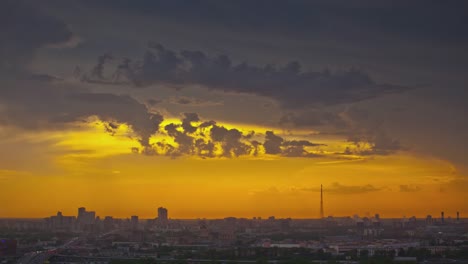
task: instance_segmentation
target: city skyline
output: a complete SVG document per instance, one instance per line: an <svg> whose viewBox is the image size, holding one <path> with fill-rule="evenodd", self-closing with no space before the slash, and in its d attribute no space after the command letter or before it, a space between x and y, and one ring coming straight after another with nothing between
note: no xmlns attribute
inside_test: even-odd
<svg viewBox="0 0 468 264"><path fill-rule="evenodd" d="M5 0L0 2L0 177L0 218L39 218L55 214L58 210L69 216L81 205L103 215L152 217L156 206L163 204L173 218L206 218L241 217L318 218L322 216L369 215L397 218L409 216L468 214L468 93L466 75L468 68L468 28L467 1L456 1L442 4L434 0L394 1L292 0L225 1L143 0L90 1L82 0L57 1Z"/></svg>
<svg viewBox="0 0 468 264"><path fill-rule="evenodd" d="M342 215L338 216L331 214L329 215L325 214L324 209L323 185L320 183L320 204L319 206L320 210L319 217L301 217L304 219L324 219L330 217L354 217L352 218L361 217L367 218L374 217L378 219L382 218L383 219L387 218L389 219L413 217L417 217L414 215L408 216L404 215L401 217L381 217L379 212L370 213L366 211L365 215L354 214L350 215ZM151 217L141 218L138 214L128 217L124 217L124 218L132 220L136 219L137 223L139 219L155 219L163 222L167 221L171 219L168 215L168 209L160 205L157 209L156 217ZM85 221L93 223L94 219L98 219L102 215L97 215L95 211L86 211L86 207L79 207L76 219L77 222L83 222L83 219L88 218L86 215L92 216L91 219ZM431 213L424 216L418 216L417 218L426 218L438 219L443 223L447 219L452 219L452 214L445 215L445 211L441 211L439 219L436 215L434 218ZM241 218L248 218L262 220L260 219L266 220L277 217L275 215L261 216L256 215L249 217L242 216ZM231 217L238 217L234 215L226 215L223 217L216 217L212 218L202 217L180 218L179 219L219 219ZM460 212L456 210L454 219L459 222L460 216ZM58 211L56 216L63 216L62 211ZM115 217L112 215L105 215L104 218L111 217ZM286 218L292 218L290 217L283 217ZM173 219L177 219L179 218L171 218ZM297 219L301 219L301 218L294 218Z"/></svg>
<svg viewBox="0 0 468 264"><path fill-rule="evenodd" d="M0 258L6 263L32 264L45 262L52 263L82 263L86 262L113 263L127 262L132 263L203 263L216 261L231 263L258 263L267 260L271 263L313 263L330 262L350 264L367 263L435 263L462 262L468 258L466 229L468 222L457 213L457 218L451 219L442 211L438 217L428 216L422 219L414 217L394 219L383 218L379 213L369 217L329 217L318 219L298 219L269 217L265 218L255 217L248 219L244 218L228 217L221 219L168 219L169 209L161 206L155 209L157 216L150 219L141 219L137 214L123 220L109 216L101 217L83 207L78 208L75 216L67 216L58 211L56 215L39 220L27 219L0 219L0 230L6 231L7 238L0 238Z"/></svg>
<svg viewBox="0 0 468 264"><path fill-rule="evenodd" d="M203 217L193 218L174 218L168 217L168 209L164 208L165 207L159 207L157 212L154 217L141 218L139 215L133 215L122 218L116 218L119 219L125 219L130 220L134 218L144 220L152 220L156 219L161 220L161 219L166 221L171 219L175 220L180 219L220 219L233 217L238 218L233 215L227 215L223 217L219 218L207 218ZM362 217L367 218L372 217L382 219L394 219L415 217L414 215L408 216L405 215L401 217L381 217L379 213L377 212L373 214L359 215L358 214L338 216L331 215L321 216L316 218L312 217L308 218L293 218L296 219L324 219L330 217L335 217L339 218L346 217ZM433 219L437 219L443 222L448 219L453 221L457 221L460 219L465 219L462 217L460 217L460 212L458 211L453 214L455 215L448 214L447 216L444 211L441 211L439 216L435 216L428 214L423 217L416 217L422 219L426 219L429 217ZM277 217L273 215L268 215L267 217L261 216L252 216L246 219L266 220ZM115 217L110 215L97 215L96 213L95 217L104 219L106 217ZM84 207L79 207L76 216L77 216L75 220L79 222L80 211L78 211L82 208L87 209ZM165 215L167 216L161 218L159 211L162 208L165 210ZM57 211L57 215L64 216L62 211ZM91 213L95 213L93 210ZM73 217L76 215L70 215ZM286 218L291 218L290 216Z"/></svg>
<svg viewBox="0 0 468 264"><path fill-rule="evenodd" d="M421 215L411 215L393 216L387 217L383 216L377 211L372 213L366 212L363 216L356 213L348 215L341 215L325 214L324 212L323 186L321 183L320 188L320 212L318 217L289 217L280 216L280 218L309 219L323 219L337 217L339 218L344 217L362 217L366 218L373 217L377 219L394 219L412 217L427 219L429 218L434 219L439 219L442 223L447 219L451 220L455 219L457 221L464 217L460 217L460 211L456 211L453 216L449 211L446 216L445 211L441 211L439 216L431 214ZM122 217L121 215L117 216L117 219L137 220L141 219L145 220L154 219L164 222L173 219L220 219L232 217L247 218L262 220L262 218L265 220L277 217L271 214L260 216L262 215L255 215L248 217L244 216L228 215L213 217L212 218L200 216L196 217L180 218L175 217L173 218L169 217L168 209L162 206L158 206L155 215L157 217L150 217L146 215L142 217L136 212L130 216ZM110 217L114 218L114 215L101 215L96 213L96 211L87 211L86 207L80 206L78 210L74 221L91 223L101 218L104 219ZM64 217L75 217L75 215L71 214L71 216L65 216L61 210L58 210L56 216Z"/></svg>

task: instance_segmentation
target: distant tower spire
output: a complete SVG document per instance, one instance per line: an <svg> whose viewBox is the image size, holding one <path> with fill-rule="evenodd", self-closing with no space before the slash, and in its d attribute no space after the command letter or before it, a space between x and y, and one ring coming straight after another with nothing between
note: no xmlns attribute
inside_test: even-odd
<svg viewBox="0 0 468 264"><path fill-rule="evenodd" d="M320 217L323 218L324 218L324 214L323 201L323 189L321 184L321 191L320 195L321 193L320 202Z"/></svg>

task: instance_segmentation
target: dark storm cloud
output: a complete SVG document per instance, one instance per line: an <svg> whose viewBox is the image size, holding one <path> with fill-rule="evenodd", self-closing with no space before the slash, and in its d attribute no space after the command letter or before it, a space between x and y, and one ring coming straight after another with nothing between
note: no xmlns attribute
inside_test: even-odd
<svg viewBox="0 0 468 264"><path fill-rule="evenodd" d="M12 0L0 1L0 86L0 103L3 107L0 117L0 124L17 126L28 129L47 129L62 128L69 123L84 120L91 116L98 116L105 124L106 131L113 134L119 123L127 123L140 138L140 143L144 146L148 146L150 136L156 132L163 118L160 114L149 113L145 105L126 95L121 95L106 93L94 93L83 90L62 81L62 79L48 74L39 74L31 73L27 67L38 49L49 46L56 46L71 40L73 35L64 22L39 10L39 6L32 1ZM93 69L92 74L93 78L103 78L103 65L112 58L108 55L100 57L97 67Z"/></svg>
<svg viewBox="0 0 468 264"><path fill-rule="evenodd" d="M185 105L190 104L191 102L189 99L185 98L180 98L178 99L174 102L180 104Z"/></svg>
<svg viewBox="0 0 468 264"><path fill-rule="evenodd" d="M90 93L64 83L55 83L31 81L9 80L3 79L0 91L0 102L4 107L0 117L0 124L14 126L28 129L48 129L63 128L68 124L78 121L83 121L92 116L96 116L107 124L106 128L111 134L118 122L128 124L140 138L140 143L147 146L149 137L156 132L163 119L161 115L149 112L145 105L126 95L120 95L105 93Z"/></svg>
<svg viewBox="0 0 468 264"><path fill-rule="evenodd" d="M146 103L147 101L148 105L153 106L154 106L162 102L162 100L153 98L149 98L151 99L147 99Z"/></svg>
<svg viewBox="0 0 468 264"><path fill-rule="evenodd" d="M116 123L111 121L111 122L104 123L104 127L106 131L106 132L113 136L117 133L117 131L120 126L120 124Z"/></svg>
<svg viewBox="0 0 468 264"><path fill-rule="evenodd" d="M215 145L214 143L210 141L206 141L202 139L197 139L195 142L195 146L197 150L197 155L201 157L214 157L215 155L214 153L215 149Z"/></svg>
<svg viewBox="0 0 468 264"><path fill-rule="evenodd" d="M286 141L281 145L286 146L300 147L309 146L324 146L324 144L320 144L309 142L311 141L301 140L294 140L290 141Z"/></svg>
<svg viewBox="0 0 468 264"><path fill-rule="evenodd" d="M310 110L298 111L285 114L279 120L280 125L287 128L306 128L315 129L319 128L325 134L330 134L339 135L347 137L347 141L352 143L355 147L347 148L343 154L352 155L350 154L365 155L388 155L407 148L384 129L384 120L373 115L369 110L354 106L337 109L333 111Z"/></svg>
<svg viewBox="0 0 468 264"><path fill-rule="evenodd" d="M204 126L198 125L192 125L192 122L199 122L200 120L197 113L184 113L181 124L170 123L164 127L164 132L169 136L173 138L177 146L171 144L164 141L159 141L154 144L153 147L147 148L142 151L142 154L148 154L155 155L159 154L174 157L185 155L195 155L204 158L215 157L214 151L217 149L212 139L206 136L201 130L210 126L215 126L213 122L203 122Z"/></svg>
<svg viewBox="0 0 468 264"><path fill-rule="evenodd" d="M461 164L465 164L467 155L466 139L467 131L464 120L467 114L465 99L467 98L466 77L468 52L468 1L416 0L412 1L332 0L303 1L299 0L286 1L266 0L255 1L177 0L172 1L84 0L83 5L119 24L105 29L128 27L132 33L137 28L144 31L140 36L125 31L109 34L99 40L98 51L104 52L114 47L126 50L135 42L127 36L137 37L139 44L149 38L166 43L169 50L191 49L205 51L213 59L215 54L230 54L231 66L247 59L250 64L262 68L264 63L272 62L284 65L287 60L300 60L307 70L314 69L322 73L322 68L341 69L354 66L362 67L375 83L386 82L419 86L423 84L423 88L371 107L370 112L380 112L380 119L389 121L373 132L354 129L350 131L347 123L336 129L325 130L326 133L345 135L354 143L357 139L366 141L380 138L379 149L375 151L363 150L363 153L393 153L397 147L396 141L408 145L422 153L429 154ZM322 132L322 127L335 127L334 122L343 122L340 118L319 116L308 118L297 114L287 117L285 121L297 124L303 128L319 124L320 128L313 128ZM129 69L139 68L132 63L122 63L119 80L142 85ZM391 107L400 101L409 106L407 115L389 115L380 110ZM279 98L280 93L274 93L284 106L291 107L286 103L296 101L294 97L288 94ZM307 94L299 92L298 108L309 104L303 102L310 99ZM322 98L321 91L316 99L324 104L328 101L326 93ZM106 37L119 35L120 39L107 41ZM295 86L284 88L284 93L295 90ZM102 16L96 15L95 24L99 25ZM382 150L382 146L390 146L391 151ZM100 31L92 36L103 36ZM419 105L420 111L415 111L415 105ZM273 116L276 108L271 107ZM262 89L259 95L266 94ZM253 118L246 117L251 123Z"/></svg>
<svg viewBox="0 0 468 264"><path fill-rule="evenodd" d="M344 128L346 125L340 116L335 112L320 110L306 110L304 111L290 112L282 115L279 120L279 124L283 126L288 126L300 128L309 128L325 126L332 126L338 128Z"/></svg>
<svg viewBox="0 0 468 264"><path fill-rule="evenodd" d="M30 61L36 50L44 46L63 43L71 40L73 34L69 30L64 22L40 12L35 4L26 1L18 0L5 0L0 2L0 70L22 71L24 66Z"/></svg>
<svg viewBox="0 0 468 264"><path fill-rule="evenodd" d="M266 131L265 137L265 141L263 145L264 145L266 153L269 154L277 154L281 153L281 144L282 146L284 139L279 136L275 135L273 131Z"/></svg>
<svg viewBox="0 0 468 264"><path fill-rule="evenodd" d="M190 97L182 96L178 97L172 97L167 100L170 103L178 105L187 106L197 107L214 106L219 106L223 105L223 102L219 102Z"/></svg>
<svg viewBox="0 0 468 264"><path fill-rule="evenodd" d="M353 143L357 148L351 149L347 148L344 154L375 155L386 155L394 153L398 151L406 149L398 140L389 135L384 128L384 122L382 118L377 118L367 110L356 107L351 107L339 114L347 125L347 129L348 141ZM370 144L370 146L365 146L366 144Z"/></svg>
<svg viewBox="0 0 468 264"><path fill-rule="evenodd" d="M277 135L275 135L273 131L266 131L265 136L265 140L263 144L265 149L265 153L270 154L278 154L283 156L292 157L310 157L319 156L318 154L314 154L307 151L304 147L311 147L326 146L322 144L313 143L309 141L305 140L296 140L288 141Z"/></svg>
<svg viewBox="0 0 468 264"><path fill-rule="evenodd" d="M262 144L258 141L254 140L250 142L252 146L253 150L253 156L258 156L259 154L259 148Z"/></svg>
<svg viewBox="0 0 468 264"><path fill-rule="evenodd" d="M63 81L63 79L59 77L46 74L31 74L26 78L24 79L30 80L44 82L52 82Z"/></svg>
<svg viewBox="0 0 468 264"><path fill-rule="evenodd" d="M149 113L145 105L126 95L119 95L104 93L83 93L81 94L71 94L65 99L68 106L63 109L64 111L61 116L61 120L66 121L74 121L80 118L94 115L98 116L101 120L110 122L114 121L128 124L141 138L140 143L144 146L148 146L150 136L158 131L160 125L164 118L159 114Z"/></svg>
<svg viewBox="0 0 468 264"><path fill-rule="evenodd" d="M320 105L330 105L357 102L390 93L398 93L408 89L404 86L389 84L380 84L376 82L366 73L360 70L352 69L344 71L332 72L328 70L318 71L309 71L303 70L300 62L292 61L285 65L265 65L261 66L253 65L244 62L235 64L227 55L209 56L201 51L193 51L185 50L178 52L167 48L159 44L150 44L148 50L141 61L126 64L124 77L118 79L114 78L117 74L107 77L102 76L103 56L98 59L98 63L90 73L85 73L80 79L89 82L103 82L117 84L125 84L132 83L136 86L148 86L156 84L167 85L180 89L188 85L199 85L209 89L227 92L249 94L268 97L276 100L285 108L301 108ZM122 65L116 70L122 72Z"/></svg>
<svg viewBox="0 0 468 264"><path fill-rule="evenodd" d="M222 148L224 155L228 157L233 156L237 156L249 154L252 149L251 145L245 143L241 141L243 135L242 132L237 129L228 129L222 126L213 125L210 131L212 140L215 142L221 142Z"/></svg>
<svg viewBox="0 0 468 264"><path fill-rule="evenodd" d="M188 154L193 154L193 150L194 150L193 146L194 138L191 136L186 133L188 132L178 130L179 125L173 124L169 124L164 127L164 128L168 135L174 138L174 142L178 143L178 147L176 150L175 148L168 153L166 154L169 154L173 156L175 155Z"/></svg>
<svg viewBox="0 0 468 264"><path fill-rule="evenodd" d="M97 63L91 72L91 78L103 79L104 77L104 65L109 61L113 59L113 57L112 56L108 54L104 54L98 58ZM120 65L117 69L116 73L118 73L121 66Z"/></svg>
<svg viewBox="0 0 468 264"><path fill-rule="evenodd" d="M466 89L453 90L437 69L463 71L466 67L466 48L468 28L467 4L464 0L445 3L430 0L402 1L278 1L144 1L117 0L113 1L76 1L92 7L94 16L79 12L69 17L76 10L62 4L60 8L46 8L52 1L41 2L4 0L0 5L0 122L28 128L55 128L95 114L106 122L106 130L112 134L120 123L127 123L141 136L145 154L157 154L147 139L156 131L162 117L127 95L111 94L123 91L121 86L107 95L96 93L91 89L103 89L101 84L109 84L105 89L114 89L111 85L167 87L201 86L211 90L254 95L272 98L286 111L280 123L303 128L335 128L327 132L345 135L355 148L346 149L345 154L373 155L387 155L406 148L386 128L382 121L389 117L385 113L379 117L370 117L369 113L389 106L384 104L359 112L352 107L338 111L330 109L408 90L397 83L406 83L407 79L397 76L403 72L416 82L431 83L432 79L424 77L413 68L415 62L436 79L440 79L442 89L433 96L422 92L420 97L433 111L426 127L409 132L414 121L423 120L426 112L412 117L401 127L404 134L416 134L416 140L425 136L430 139L417 144L427 146L424 153L440 153L450 149L449 159L465 163L466 149L463 144L467 135L463 120L467 106L456 108L452 102L464 103ZM188 121L169 128L171 134L183 147L158 142L156 146L175 156L190 153L210 157L218 155L258 155L264 151L271 155L304 157L311 154L305 150L318 146L289 142L271 132L264 141L258 134L250 135L235 129L217 129L219 134L228 130L229 137L215 142L210 137L213 126L222 127L213 121ZM39 49L35 69L47 69L50 61L43 61L44 57L51 58L52 69L62 59L67 66L87 62L88 58L110 50L126 53L98 57L94 67L74 70L75 76L94 85L78 88L61 81L68 79L49 73L31 73L28 66ZM164 101L174 107L205 106L211 103L198 99L176 96L166 100L146 100L148 108ZM71 41L75 35L58 16L70 22L70 27L90 36L88 43L78 49L57 51L56 47ZM148 50L141 59L134 59L142 40L158 38L169 46L150 43ZM340 69L349 65L363 66L366 70L327 70L327 66ZM439 126L445 133L433 128L434 124L445 124L440 120L453 120L453 126ZM436 98L448 106L435 106L430 99ZM178 31L176 24L187 29ZM393 80L390 85L381 80ZM224 121L232 117L229 111ZM434 148L435 143L444 151ZM249 122L251 117L241 116ZM439 118L431 119L440 112ZM445 112L452 107L454 112ZM407 104L413 104L414 97ZM50 16L56 11L57 17Z"/></svg>
<svg viewBox="0 0 468 264"><path fill-rule="evenodd" d="M295 36L306 37L311 35L334 34L352 37L369 39L368 31L378 31L382 34L393 37L423 40L444 41L468 41L468 19L466 15L468 5L467 1L453 1L449 2L433 0L397 1L375 1L369 0L351 1L333 0L305 1L301 0L287 1L274 0L244 1L229 0L225 1L208 0L202 1L177 0L169 1L147 1L111 0L101 1L83 0L82 2L95 8L100 7L106 10L129 13L139 16L160 17L185 24L194 25L201 27L217 27L233 31L242 31L280 34L286 36ZM350 32L345 30L358 29Z"/></svg>
<svg viewBox="0 0 468 264"><path fill-rule="evenodd" d="M194 113L184 113L184 117L185 116L182 120L182 125L181 125L185 132L190 133L194 133L197 129L197 127L196 126L192 126L192 122L196 122L200 121L198 114Z"/></svg>
<svg viewBox="0 0 468 264"><path fill-rule="evenodd" d="M218 124L214 121L204 121L195 113L184 113L179 122L170 123L166 125L159 132L172 138L174 143L166 138L161 138L155 137L155 142L150 145L144 146L141 150L135 149L131 151L148 155L164 155L174 157L186 155L198 156L204 158L211 158L220 157L231 158L243 156L257 156L264 154L288 157L317 157L321 156L310 151L314 148L325 145L315 143L305 140L294 140L288 141L279 136L275 135L273 131L267 131L264 136L254 131L244 132L235 128L227 128ZM259 141L264 137L264 142Z"/></svg>

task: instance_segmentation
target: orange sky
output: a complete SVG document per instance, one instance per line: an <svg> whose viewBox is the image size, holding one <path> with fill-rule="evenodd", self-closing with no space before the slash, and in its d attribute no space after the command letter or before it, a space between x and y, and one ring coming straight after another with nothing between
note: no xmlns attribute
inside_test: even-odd
<svg viewBox="0 0 468 264"><path fill-rule="evenodd" d="M128 128L122 126L115 137L105 133L99 125L61 131L26 134L1 142L5 147L0 154L8 168L0 171L0 197L4 202L0 211L0 217L43 217L54 214L59 210L68 215L75 215L78 207L84 206L102 216L128 217L136 214L143 218L154 218L158 206L168 207L171 218L213 218L231 216L243 217L268 216L302 218L319 217L319 186L324 184L325 214L338 216L358 214L362 216L377 213L384 217L392 217L438 215L443 209L449 217L459 211L463 216L468 214L467 195L463 187L466 183L448 162L405 152L386 156L343 158L333 155L316 158L289 158L262 154L256 157L250 156L235 158L215 158L205 159L189 156L174 158L159 156L148 156L131 153L130 148L138 145L137 141L127 136ZM325 151L347 145L345 139L324 139L330 146ZM151 140L159 140L157 135Z"/></svg>
<svg viewBox="0 0 468 264"><path fill-rule="evenodd" d="M319 218L320 185L324 186L325 214L334 216L379 214L383 217L438 216L442 210L448 216L468 216L468 123L467 90L468 31L467 1L455 1L442 5L434 0L414 3L387 1L262 1L254 5L247 1L194 1L190 5L160 4L155 1L129 1L124 6L118 1L71 1L65 5L59 1L0 1L0 14L8 17L0 21L0 217L47 217L61 211L65 215L76 215L78 207L85 207L101 216L154 218L160 205L168 208L170 218L268 217Z"/></svg>

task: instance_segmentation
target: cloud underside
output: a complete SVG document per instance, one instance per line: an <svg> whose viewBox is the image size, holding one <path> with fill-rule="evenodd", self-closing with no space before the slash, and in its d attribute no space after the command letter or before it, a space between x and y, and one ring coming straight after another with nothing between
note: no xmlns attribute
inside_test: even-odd
<svg viewBox="0 0 468 264"><path fill-rule="evenodd" d="M45 81L28 80L8 82L0 91L0 104L4 107L0 112L0 125L13 126L31 130L63 129L69 124L76 122L86 122L90 116L97 116L105 125L105 131L114 136L120 125L125 124L129 126L140 143L140 147L136 147L131 151L148 155L164 155L175 157L186 155L207 158L273 155L284 157L322 157L330 154L325 151L327 146L299 138L288 140L270 131L263 133L256 131L250 131L246 132L241 129L225 127L212 120L203 120L195 113L185 113L180 122L166 124L161 114L150 111L148 106L127 95L84 92L80 89L60 83L52 83ZM386 146L386 140L375 138L368 138L358 139L354 138L350 147L344 150L336 156L373 155L390 154L400 149L395 146ZM35 99L44 98L39 102Z"/></svg>
<svg viewBox="0 0 468 264"><path fill-rule="evenodd" d="M211 90L236 93L250 94L272 98L279 102L282 107L290 109L324 105L331 105L356 102L377 97L385 94L402 92L409 89L405 86L390 84L377 84L369 74L357 69L335 72L325 69L321 71L311 71L303 70L299 62L293 61L285 65L275 65L271 64L260 66L252 65L245 62L234 64L231 58L223 54L211 57L201 51L185 50L178 52L167 48L160 44L150 43L148 49L141 60L133 60L126 58L118 60L109 54L102 55L98 58L97 63L91 70L84 70L77 66L74 74L84 82L106 84L129 84L139 87L159 85L166 85L180 89L192 85L202 86ZM112 74L106 75L105 66L111 63L116 64L115 69L111 70Z"/></svg>
<svg viewBox="0 0 468 264"><path fill-rule="evenodd" d="M260 135L256 131L245 133L238 129L224 127L213 121L203 121L194 113L186 113L181 122L161 126L164 118L161 114L152 112L147 105L126 94L94 92L92 85L70 83L52 75L32 73L28 66L40 48L65 46L76 38L65 22L41 12L39 8L28 2L7 0L0 3L0 26L2 38L0 45L0 125L18 127L31 130L43 130L60 129L74 122L85 122L91 116L96 116L105 123L106 131L112 134L120 124L128 124L138 139L141 146L133 151L150 155L156 154L173 156L192 155L203 157L236 157L246 155L274 155L288 157L312 157L321 156L321 145L303 139L287 140L270 131ZM133 84L136 88L164 84L181 88L190 85L202 86L212 90L234 93L242 93L268 97L277 100L283 108L304 108L316 105L326 105L360 101L388 93L401 92L407 88L401 86L376 83L367 73L357 70L351 70L340 72L303 70L299 62L294 61L284 65L267 65L259 66L246 63L235 63L227 55L209 56L200 51L187 50L175 51L158 44L150 43L147 51L141 60L116 59L109 55L100 56L97 63L91 70L75 69L75 76L87 83L114 84ZM223 102L210 102L188 97L175 97L168 101L173 104L198 106L219 105ZM112 63L117 67L110 76L106 75L105 66ZM156 99L148 99L146 103L151 106L161 103ZM161 136L161 140L151 141L154 135ZM364 149L373 149L372 141L371 146ZM351 152L342 154L356 154Z"/></svg>
<svg viewBox="0 0 468 264"><path fill-rule="evenodd" d="M275 135L273 131L268 131L264 134L253 131L245 132L235 128L227 128L218 124L214 121L204 121L199 118L198 114L194 113L185 113L180 123L170 123L163 126L153 138L154 139L149 146L136 147L131 150L136 153L141 153L147 155L163 155L175 157L184 155L197 156L204 158L249 156L274 155L288 157L316 157L320 156L318 148L325 145L310 142L307 140L286 140L279 136Z"/></svg>
<svg viewBox="0 0 468 264"><path fill-rule="evenodd" d="M5 0L0 3L0 61L0 70L15 71L23 71L25 66L35 54L36 50L42 47L50 45L62 45L73 39L73 34L64 22L56 18L44 14L37 9L33 4L23 1Z"/></svg>

